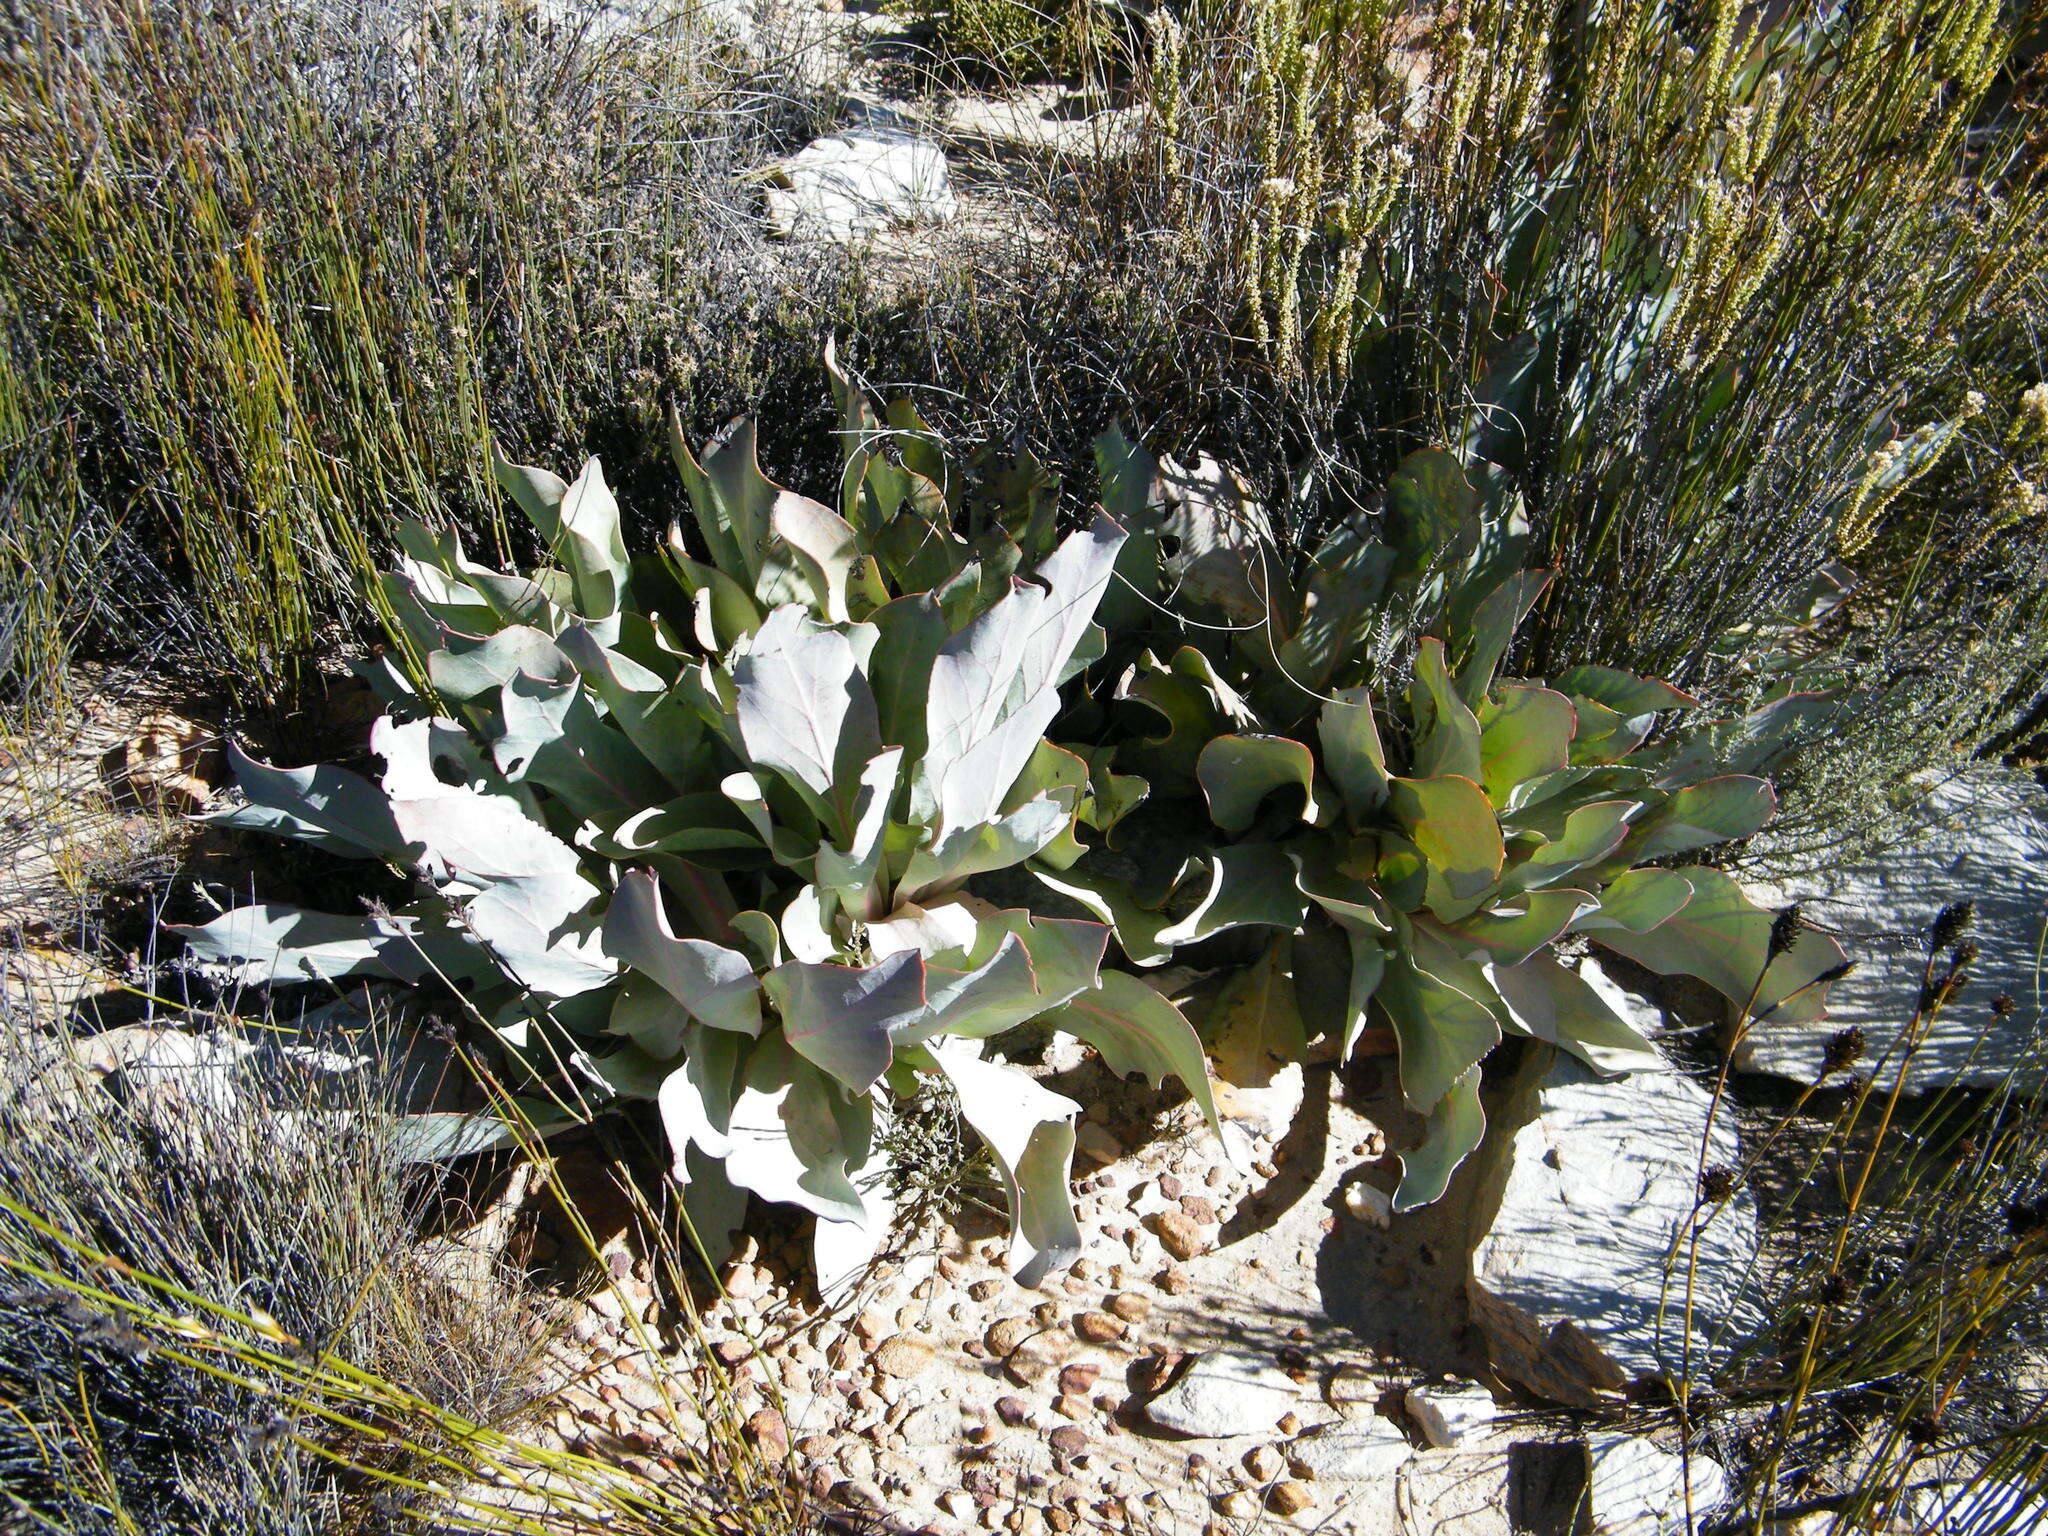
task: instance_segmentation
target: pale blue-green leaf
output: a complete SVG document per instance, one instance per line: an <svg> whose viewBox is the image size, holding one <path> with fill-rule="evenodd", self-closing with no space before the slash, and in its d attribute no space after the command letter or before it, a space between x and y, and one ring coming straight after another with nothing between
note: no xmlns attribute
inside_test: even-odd
<svg viewBox="0 0 2048 1536"><path fill-rule="evenodd" d="M842 766L869 762L880 749L874 698L860 670L855 644L845 633L814 623L800 607L786 606L773 611L732 666L738 731L752 763L773 769L808 797L821 814L831 815L838 789L850 800L854 790L834 780ZM850 830L843 812L835 820L841 837Z"/></svg>
<svg viewBox="0 0 2048 1536"><path fill-rule="evenodd" d="M895 1037L920 1025L927 1013L925 964L919 954L904 951L868 967L792 960L766 973L762 981L780 1016L783 1037L793 1049L856 1092L865 1092L889 1069Z"/></svg>
<svg viewBox="0 0 2048 1536"><path fill-rule="evenodd" d="M1454 775L1477 783L1483 774L1480 721L1452 685L1442 640L1426 636L1418 644L1409 696L1414 727L1412 753L1414 778L1431 778Z"/></svg>
<svg viewBox="0 0 2048 1536"><path fill-rule="evenodd" d="M1354 821L1361 821L1376 814L1389 795L1389 783L1384 752L1374 716L1371 690L1364 688L1347 689L1324 702L1319 719L1319 732L1325 766L1339 789Z"/></svg>
<svg viewBox="0 0 2048 1536"><path fill-rule="evenodd" d="M1428 1115L1421 1147L1401 1154L1402 1175L1393 1198L1393 1208L1400 1213L1428 1205L1441 1197L1457 1167L1482 1143L1487 1125L1478 1090L1480 1073L1476 1066L1459 1076Z"/></svg>
<svg viewBox="0 0 2048 1536"><path fill-rule="evenodd" d="M391 917L349 917L313 912L279 904L265 903L239 907L198 926L166 925L168 931L184 938L193 957L235 965L235 980L242 985L261 985L368 975L418 981L430 972L420 951L418 926L412 919Z"/></svg>
<svg viewBox="0 0 2048 1536"><path fill-rule="evenodd" d="M1218 735L1199 752L1195 772L1207 799L1212 820L1226 832L1241 833L1249 829L1269 795L1298 789L1301 799L1296 815L1312 824L1324 819L1314 794L1314 759L1309 749L1300 742L1275 735Z"/></svg>
<svg viewBox="0 0 2048 1536"><path fill-rule="evenodd" d="M1019 1284L1035 1286L1079 1256L1083 1244L1069 1194L1075 1118L1081 1107L1010 1067L980 1060L969 1045L935 1045L931 1052L957 1092L961 1113L988 1149L1005 1184L1011 1226L1010 1271Z"/></svg>
<svg viewBox="0 0 2048 1536"><path fill-rule="evenodd" d="M322 765L282 770L248 757L232 740L225 745L227 758L248 805L195 818L206 823L270 832L300 840L348 857L371 857L400 862L407 856L407 841L394 819L387 797L363 777L337 767Z"/></svg>
<svg viewBox="0 0 2048 1536"><path fill-rule="evenodd" d="M1298 882L1295 864L1281 843L1241 843L1221 846L1207 859L1207 886L1192 910L1156 935L1156 943L1175 947L1194 943L1234 927L1250 925L1274 926L1290 933L1299 928L1307 915L1308 899Z"/></svg>
<svg viewBox="0 0 2048 1536"><path fill-rule="evenodd" d="M1511 1022L1525 1034L1565 1048L1602 1073L1660 1070L1668 1065L1650 1042L1616 1013L1583 977L1547 955L1535 955L1515 965L1494 966L1488 977L1509 1011Z"/></svg>
<svg viewBox="0 0 2048 1536"><path fill-rule="evenodd" d="M1046 1020L1050 1026L1071 1033L1094 1047L1113 1073L1122 1076L1138 1072L1156 1087L1169 1075L1178 1077L1221 1141L1221 1127L1200 1039L1190 1022L1171 1001L1137 977L1124 972L1105 971L1097 988L1080 994Z"/></svg>
<svg viewBox="0 0 2048 1536"><path fill-rule="evenodd" d="M655 876L637 869L624 875L603 920L603 941L606 953L655 980L693 1016L715 1028L757 1037L761 1029L760 986L750 960L739 952L702 939L675 937L670 927Z"/></svg>
<svg viewBox="0 0 2048 1536"><path fill-rule="evenodd" d="M1431 1113L1452 1087L1500 1042L1499 1022L1487 1004L1416 964L1404 949L1388 950L1384 972L1375 996L1393 1026L1399 1046L1400 1072L1406 1102L1419 1113Z"/></svg>

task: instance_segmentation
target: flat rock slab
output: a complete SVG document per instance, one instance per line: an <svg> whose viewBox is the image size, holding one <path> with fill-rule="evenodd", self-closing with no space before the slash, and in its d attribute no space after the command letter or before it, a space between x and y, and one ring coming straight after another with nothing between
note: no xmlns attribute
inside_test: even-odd
<svg viewBox="0 0 2048 1536"><path fill-rule="evenodd" d="M766 174L765 217L771 233L791 238L853 243L902 224L945 222L958 210L950 188L946 158L936 144L886 129L851 130L816 140Z"/></svg>
<svg viewBox="0 0 2048 1536"><path fill-rule="evenodd" d="M1593 1536L1680 1536L1727 1501L1727 1479L1723 1468L1711 1459L1696 1454L1688 1459L1642 1438L1617 1434L1594 1434L1587 1441L1589 1515Z"/></svg>
<svg viewBox="0 0 2048 1536"><path fill-rule="evenodd" d="M1871 859L1832 862L1825 867L1752 891L1767 906L1799 901L1809 920L1834 932L1857 965L1830 993L1828 1020L1812 1025L1754 1024L1736 1053L1738 1067L1808 1083L1817 1074L1831 1033L1851 1025L1866 1032L1868 1060L1875 1061L1916 1011L1927 954L1927 931L1942 906L1966 898L1976 902L1972 935L1981 947L1968 985L1938 1018L1913 1063L1909 1086L1996 1085L2020 1062L2048 994L2039 961L2048 908L2048 795L2031 776L1993 769L1974 769L1931 792L1904 843ZM2018 1004L2012 1018L1984 1033L1992 1019L1991 1000L2002 992Z"/></svg>
<svg viewBox="0 0 2048 1536"><path fill-rule="evenodd" d="M1678 1073L1636 1073L1604 1081L1569 1056L1533 1053L1491 1126L1477 1183L1467 1295L1496 1369L1542 1396L1581 1407L1598 1405L1639 1377L1679 1372L1684 1362L1686 1248L1670 1263L1675 1238L1695 1211L1708 1094ZM1703 1220L1694 1282L1695 1360L1702 1359L1721 1323L1744 1329L1753 1313L1741 1282L1757 1244L1755 1208L1745 1191ZM1724 1110L1711 1136L1708 1165L1733 1164L1739 1156L1732 1116Z"/></svg>
<svg viewBox="0 0 2048 1536"><path fill-rule="evenodd" d="M1299 1406L1304 1395L1296 1383L1267 1356L1231 1351L1212 1351L1191 1358L1176 1381L1145 1405L1146 1417L1157 1426L1188 1437L1227 1438L1272 1433L1279 1420Z"/></svg>

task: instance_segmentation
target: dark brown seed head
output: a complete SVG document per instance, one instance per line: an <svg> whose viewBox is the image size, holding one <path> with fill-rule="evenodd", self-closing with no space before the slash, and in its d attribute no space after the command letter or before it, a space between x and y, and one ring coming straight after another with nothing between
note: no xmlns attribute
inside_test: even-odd
<svg viewBox="0 0 2048 1536"><path fill-rule="evenodd" d="M1779 910L1775 915L1770 934L1766 958L1774 959L1790 950L1794 945L1802 927L1801 909L1797 903L1792 903Z"/></svg>
<svg viewBox="0 0 2048 1536"><path fill-rule="evenodd" d="M1990 1006L1994 1016L2000 1019L2010 1019L2016 1011L2016 1003L2009 994L2001 993L1992 998Z"/></svg>
<svg viewBox="0 0 2048 1536"><path fill-rule="evenodd" d="M1824 1064L1823 1075L1846 1070L1864 1057L1867 1047L1867 1037L1861 1028L1849 1027L1834 1033L1828 1043Z"/></svg>
<svg viewBox="0 0 2048 1536"><path fill-rule="evenodd" d="M1931 932L1931 950L1937 952L1947 949L1961 940L1970 927L1974 914L1974 901L1967 899L1946 905L1937 916Z"/></svg>
<svg viewBox="0 0 2048 1536"><path fill-rule="evenodd" d="M1736 1170L1726 1165L1716 1165L1703 1171L1700 1178L1701 1197L1707 1202L1717 1204L1725 1203L1733 1197L1739 1187L1739 1178Z"/></svg>

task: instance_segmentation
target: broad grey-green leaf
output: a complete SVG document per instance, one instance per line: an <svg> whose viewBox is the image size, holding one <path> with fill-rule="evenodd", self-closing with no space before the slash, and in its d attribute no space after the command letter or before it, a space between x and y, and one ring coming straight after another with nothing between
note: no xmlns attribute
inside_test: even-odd
<svg viewBox="0 0 2048 1536"><path fill-rule="evenodd" d="M1319 719L1319 732L1325 765L1339 789L1355 822L1373 816L1385 802L1390 789L1384 752L1373 713L1372 693L1367 687L1344 690L1324 702Z"/></svg>
<svg viewBox="0 0 2048 1536"><path fill-rule="evenodd" d="M1804 1023L1824 1016L1826 987L1815 985L1817 977L1842 963L1845 953L1833 939L1812 929L1802 930L1791 949L1766 963L1773 915L1751 902L1731 875L1702 865L1686 870L1684 877L1694 890L1690 901L1662 923L1642 934L1607 926L1587 930L1597 942L1659 974L1684 973L1709 983L1740 1007L1754 998L1753 1013L1781 1022Z"/></svg>
<svg viewBox="0 0 2048 1536"><path fill-rule="evenodd" d="M1516 629L1553 579L1549 571L1520 571L1506 579L1474 607L1468 649L1464 653L1457 679L1458 694L1472 709L1479 710Z"/></svg>
<svg viewBox="0 0 2048 1536"><path fill-rule="evenodd" d="M226 756L249 805L194 818L207 823L288 836L350 858L374 857L399 862L407 856L407 841L395 821L385 794L363 777L338 767L319 765L295 769L279 769L253 759L231 741L226 744Z"/></svg>
<svg viewBox="0 0 2048 1536"><path fill-rule="evenodd" d="M586 620L605 620L618 613L623 596L628 564L621 532L618 507L604 479L599 461L592 457L568 487L556 509L556 528L540 530L565 563L574 581L578 607Z"/></svg>
<svg viewBox="0 0 2048 1536"><path fill-rule="evenodd" d="M1566 932L1577 918L1599 906L1597 896L1572 888L1548 888L1516 897L1512 903L1475 912L1454 923L1443 923L1420 913L1413 920L1417 926L1441 939L1463 959L1511 966L1542 950Z"/></svg>
<svg viewBox="0 0 2048 1536"><path fill-rule="evenodd" d="M925 966L921 955L908 951L886 957L870 967L791 960L764 974L763 982L780 1015L783 1036L791 1048L857 1092L865 1092L889 1069L895 1036L920 1024L927 1011Z"/></svg>
<svg viewBox="0 0 2048 1536"><path fill-rule="evenodd" d="M1562 770L1567 766L1578 715L1568 697L1551 689L1533 686L1510 686L1499 689L1476 707L1481 729L1481 781L1495 807L1507 807L1515 787Z"/></svg>
<svg viewBox="0 0 2048 1536"><path fill-rule="evenodd" d="M1388 950L1384 973L1375 996L1391 1022L1399 1042L1400 1072L1405 1098L1416 1112L1428 1114L1500 1041L1500 1026L1491 1009L1448 981L1420 967L1404 947Z"/></svg>
<svg viewBox="0 0 2048 1536"><path fill-rule="evenodd" d="M1138 978L1125 972L1104 971L1097 988L1079 995L1046 1021L1053 1027L1064 1030L1094 1046L1111 1070L1121 1076L1139 1072L1156 1087L1170 1074L1179 1078L1221 1141L1221 1128L1199 1036L1175 1004Z"/></svg>
<svg viewBox="0 0 2048 1536"><path fill-rule="evenodd" d="M760 985L748 958L736 951L702 939L676 937L670 927L655 876L642 869L624 875L605 915L602 940L608 954L655 980L696 1018L713 1027L755 1037L761 1031Z"/></svg>
<svg viewBox="0 0 2048 1536"><path fill-rule="evenodd" d="M1590 932L1607 929L1621 929L1640 934L1654 930L1692 901L1693 886L1688 874L1666 869L1642 868L1626 871L1602 888L1600 910L1582 917L1576 925L1579 930Z"/></svg>
<svg viewBox="0 0 2048 1536"><path fill-rule="evenodd" d="M1086 633L1110 576L1124 532L1103 516L1088 530L1070 535L1035 573L1038 584L1017 582L1008 594L945 643L932 663L926 719L926 745L914 810L936 813L938 827L951 831L992 821L1059 707L1058 681L1064 666Z"/></svg>
<svg viewBox="0 0 2048 1536"><path fill-rule="evenodd" d="M798 606L783 606L772 612L732 666L739 734L751 761L773 769L806 794L822 812L836 803L835 788L842 788L848 800L855 791L835 781L842 763L866 763L880 750L874 698L861 672L854 642L842 631L817 624ZM843 836L850 830L842 817L835 828Z"/></svg>
<svg viewBox="0 0 2048 1536"><path fill-rule="evenodd" d="M1133 964L1150 967L1161 964L1171 957L1173 945L1161 942L1159 935L1174 921L1166 913L1143 905L1130 882L1089 871L1085 865L1079 868L1057 872L1033 865L1032 872L1046 887L1079 903L1113 931L1120 947Z"/></svg>
<svg viewBox="0 0 2048 1536"><path fill-rule="evenodd" d="M1748 837L1765 825L1777 809L1777 795L1768 780L1746 775L1726 775L1677 789L1641 823L1641 838L1630 843L1629 857L1644 862Z"/></svg>
<svg viewBox="0 0 2048 1536"><path fill-rule="evenodd" d="M418 924L411 919L391 917L348 917L308 911L280 904L260 903L236 908L200 926L165 925L186 941L191 954L203 960L230 962L236 966L236 981L245 986L367 975L418 981L431 970L418 947Z"/></svg>
<svg viewBox="0 0 2048 1536"><path fill-rule="evenodd" d="M1581 665L1567 669L1554 680L1554 686L1564 693L1594 700L1620 715L1633 717L1665 710L1698 708L1700 701L1662 681L1603 666Z"/></svg>
<svg viewBox="0 0 2048 1536"><path fill-rule="evenodd" d="M1323 813L1314 796L1314 763L1312 753L1302 743L1276 735L1233 735L1216 736L1200 751L1195 772L1207 799L1212 820L1226 832L1242 833L1251 827L1267 797L1279 791L1298 789L1303 797L1299 815L1311 823L1320 822Z"/></svg>
<svg viewBox="0 0 2048 1536"><path fill-rule="evenodd" d="M1478 782L1483 772L1480 725L1476 716L1454 689L1447 667L1444 644L1434 637L1424 637L1417 646L1414 680L1409 691L1413 730L1413 775L1419 779L1453 775Z"/></svg>
<svg viewBox="0 0 2048 1536"><path fill-rule="evenodd" d="M1403 1173L1393 1198L1393 1208L1398 1212L1410 1211L1440 1199L1457 1167L1482 1143L1487 1124L1479 1094L1479 1070L1475 1065L1457 1078L1428 1115L1422 1146L1401 1155Z"/></svg>
<svg viewBox="0 0 2048 1536"><path fill-rule="evenodd" d="M758 1043L746 1069L744 1087L735 1100L728 1127L732 1147L723 1163L729 1179L771 1202L795 1204L829 1221L861 1221L866 1207L850 1173L867 1162L873 1127L873 1105L865 1092L850 1096L818 1067L792 1053L782 1041L771 1038Z"/></svg>
<svg viewBox="0 0 2048 1536"><path fill-rule="evenodd" d="M558 684L521 674L511 679L499 693L504 732L493 745L493 761L509 782L543 785L579 819L607 829L615 827L637 807L666 799L671 785L592 705L577 677Z"/></svg>
<svg viewBox="0 0 2048 1536"><path fill-rule="evenodd" d="M498 483L515 502L545 540L552 542L559 530L559 507L568 489L568 483L546 468L515 465L493 444L493 471Z"/></svg>
<svg viewBox="0 0 2048 1536"><path fill-rule="evenodd" d="M967 972L929 964L926 969L928 1007L925 1017L898 1037L907 1042L921 1042L941 1034L966 1039L986 1038L1012 1028L1051 1008L1056 1000L1042 999L1037 988L1032 964L1023 941L1015 934L1006 934L992 957Z"/></svg>
<svg viewBox="0 0 2048 1536"><path fill-rule="evenodd" d="M1011 1224L1010 1271L1019 1283L1032 1287L1079 1256L1083 1243L1071 1206L1069 1183L1078 1104L1054 1093L1014 1068L980 1060L970 1045L935 1045L930 1052L957 1091L962 1116L985 1143L1005 1184Z"/></svg>
<svg viewBox="0 0 2048 1536"><path fill-rule="evenodd" d="M1308 900L1298 882L1296 868L1286 849L1278 843L1241 843L1221 846L1207 859L1207 887L1191 911L1156 935L1156 943L1175 947L1196 942L1233 927L1249 925L1273 926L1292 933L1307 917Z"/></svg>
<svg viewBox="0 0 2048 1536"><path fill-rule="evenodd" d="M1546 842L1504 872L1501 884L1504 896L1551 885L1613 854L1623 841L1639 803L1631 800L1606 800L1579 806L1566 815L1557 838Z"/></svg>
<svg viewBox="0 0 2048 1536"><path fill-rule="evenodd" d="M740 1069L750 1049L744 1036L693 1024L685 1034L685 1058L663 1078L655 1097L679 1177L687 1177L686 1150L693 1145L709 1158L724 1160L733 1152L732 1120L741 1090Z"/></svg>
<svg viewBox="0 0 2048 1536"><path fill-rule="evenodd" d="M860 913L878 888L891 807L899 781L904 749L891 746L867 762L862 768L854 800L848 809L850 832L844 850L827 844L819 847L814 861L818 883L839 893L850 909Z"/></svg>
<svg viewBox="0 0 2048 1536"><path fill-rule="evenodd" d="M484 1112L433 1111L397 1116L388 1124L389 1150L402 1163L442 1162L512 1145L520 1139L510 1124L498 1114ZM567 1123L538 1100L521 1099L513 1101L526 1134L544 1137Z"/></svg>
<svg viewBox="0 0 2048 1536"><path fill-rule="evenodd" d="M1467 777L1447 775L1427 778L1398 778L1392 781L1389 808L1415 846L1443 880L1453 898L1462 902L1480 895L1499 880L1504 866L1505 848L1493 806L1479 785Z"/></svg>
<svg viewBox="0 0 2048 1536"><path fill-rule="evenodd" d="M574 668L550 635L532 627L510 626L479 640L452 634L443 648L427 655L427 674L435 689L451 702L468 702L501 687L522 673L559 683L574 676Z"/></svg>
<svg viewBox="0 0 2048 1536"><path fill-rule="evenodd" d="M1564 1047L1602 1073L1663 1069L1667 1064L1652 1044L1611 1008L1582 976L1543 953L1513 965L1494 966L1488 978L1505 1004L1513 1024L1529 1036Z"/></svg>
<svg viewBox="0 0 2048 1536"><path fill-rule="evenodd" d="M924 901L933 893L949 889L973 875L1020 865L1056 841L1072 825L1072 810L1050 797L1041 797L989 821L940 831L931 845L917 850L911 857L900 882L900 890L910 899Z"/></svg>
<svg viewBox="0 0 2048 1536"><path fill-rule="evenodd" d="M1280 1069L1303 1059L1307 1049L1306 1030L1296 997L1293 970L1293 935L1277 934L1257 960L1228 977L1211 1006L1207 1032L1218 1078L1237 1087L1264 1087Z"/></svg>
<svg viewBox="0 0 2048 1536"><path fill-rule="evenodd" d="M859 574L864 558L857 533L845 519L821 504L790 491L781 491L770 506L772 530L789 549L825 620L835 623L848 621L853 616L849 607L849 584L860 585Z"/></svg>

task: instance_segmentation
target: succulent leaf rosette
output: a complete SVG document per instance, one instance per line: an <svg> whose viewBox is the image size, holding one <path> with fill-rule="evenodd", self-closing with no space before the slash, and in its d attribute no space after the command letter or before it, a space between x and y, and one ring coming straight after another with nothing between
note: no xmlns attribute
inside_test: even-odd
<svg viewBox="0 0 2048 1536"><path fill-rule="evenodd" d="M255 904L184 932L196 954L253 983L377 976L457 984L518 1061L563 1062L578 1095L656 1100L700 1236L730 1232L749 1192L815 1212L820 1279L857 1272L889 1226L880 1134L892 1104L926 1076L947 1080L1008 1185L1014 1272L1030 1283L1081 1249L1068 1189L1077 1105L986 1052L988 1042L1033 1019L1086 1039L1116 1071L1178 1077L1216 1124L1200 1039L1176 1007L1131 972L1105 969L1107 925L999 909L964 889L980 873L1080 856L1077 830L1111 822L1089 763L1044 739L1066 681L1104 648L1095 615L1126 538L1107 515L1061 537L1053 520L1056 487L1028 460L955 464L907 411L888 424L841 382L842 427L850 446L837 510L764 477L745 423L699 461L672 431L696 537L674 530L659 557L627 558L616 504L594 459L573 482L501 461L497 475L553 553L542 569L506 575L468 560L455 536L411 527L382 592L407 653L374 678L391 707L371 737L384 771L375 781L334 766L281 770L235 754L244 803L210 819L393 865L413 875L418 899L390 914L344 917Z"/></svg>
<svg viewBox="0 0 2048 1536"><path fill-rule="evenodd" d="M1516 628L1547 591L1550 573L1525 569L1530 533L1515 496L1489 468L1428 449L1405 459L1390 483L1377 535L1362 519L1339 527L1294 571L1246 494L1221 472L1160 467L1138 536L1153 535L1147 584L1192 617L1187 645L1133 659L1113 693L1133 725L1107 728L1112 766L1146 782L1146 802L1103 850L1040 877L1111 924L1129 960L1150 967L1231 928L1274 929L1261 957L1223 980L1209 1034L1248 1029L1268 1056L1297 1055L1320 1033L1347 1055L1371 1025L1392 1032L1406 1103L1428 1121L1425 1143L1404 1157L1397 1209L1432 1202L1484 1134L1479 1063L1508 1034L1552 1042L1606 1073L1665 1065L1655 1049L1556 949L1595 943L1657 973L1694 975L1758 1017L1815 1019L1843 951L1810 929L1778 953L1772 919L1721 869L1656 863L1749 836L1772 816L1777 799L1762 770L1835 705L1830 695L1782 690L1749 716L1691 724L1699 702L1665 683L1604 666L1575 666L1546 683L1500 676Z"/></svg>

